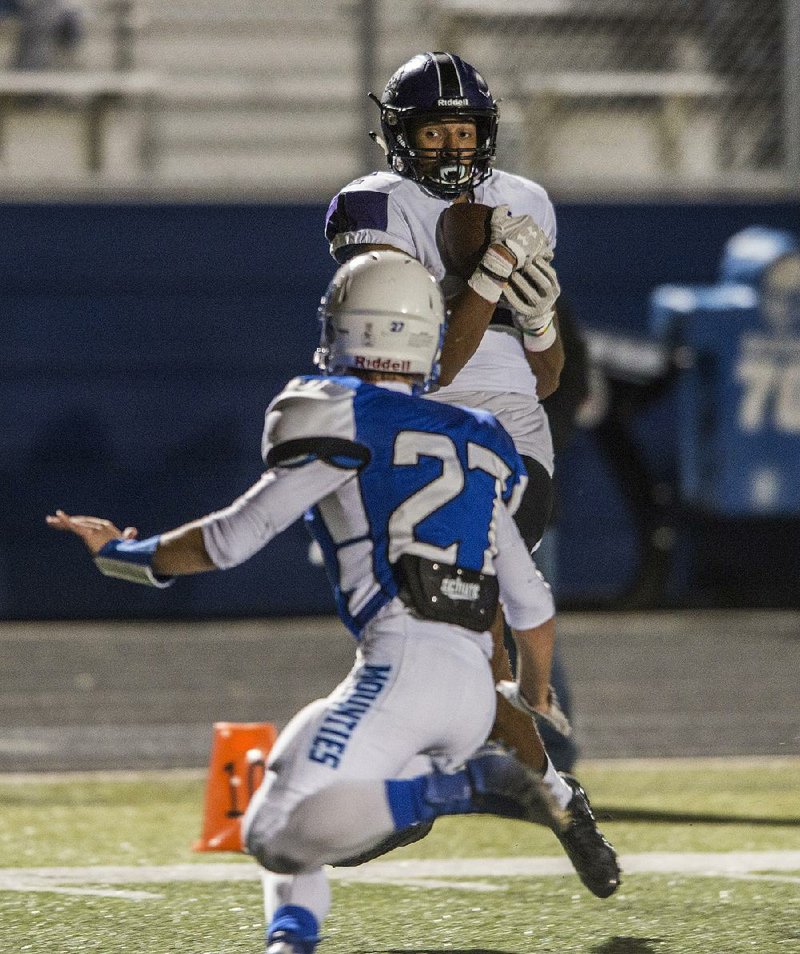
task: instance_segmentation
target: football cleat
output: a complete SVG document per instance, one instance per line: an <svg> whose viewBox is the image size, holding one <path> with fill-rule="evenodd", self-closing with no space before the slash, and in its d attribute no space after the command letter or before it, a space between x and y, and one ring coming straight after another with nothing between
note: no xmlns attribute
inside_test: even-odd
<svg viewBox="0 0 800 954"><path fill-rule="evenodd" d="M266 954L313 954L316 947L316 941L305 940L292 933L283 931L278 931L269 937L267 941Z"/></svg>
<svg viewBox="0 0 800 954"><path fill-rule="evenodd" d="M541 824L560 831L568 821L541 777L501 746L490 743L481 748L465 765L471 788L473 804L480 810L505 817Z"/></svg>
<svg viewBox="0 0 800 954"><path fill-rule="evenodd" d="M583 884L597 897L608 898L618 889L621 879L621 871L615 850L599 830L585 792L577 779L562 771L561 776L574 793L567 807L568 822L566 828L554 830Z"/></svg>

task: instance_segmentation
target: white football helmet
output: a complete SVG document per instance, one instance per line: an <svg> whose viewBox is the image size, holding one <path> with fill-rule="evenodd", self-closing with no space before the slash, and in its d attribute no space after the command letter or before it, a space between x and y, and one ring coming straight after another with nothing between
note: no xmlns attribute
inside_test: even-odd
<svg viewBox="0 0 800 954"><path fill-rule="evenodd" d="M322 323L321 343L314 356L314 364L325 374L345 373L352 370L365 370L422 376L422 382L414 391L427 390L438 380L439 360L445 325L445 306L441 291L435 279L421 263L407 254L389 249L356 255L337 270L321 302L319 313Z"/></svg>

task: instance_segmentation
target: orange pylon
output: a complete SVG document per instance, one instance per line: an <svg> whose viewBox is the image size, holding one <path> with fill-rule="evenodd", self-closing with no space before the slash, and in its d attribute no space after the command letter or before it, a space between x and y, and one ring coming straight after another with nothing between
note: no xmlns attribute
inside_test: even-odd
<svg viewBox="0 0 800 954"><path fill-rule="evenodd" d="M218 722L213 725L214 730L204 804L203 828L201 838L193 846L193 851L231 851L238 852L242 850L240 825L242 816L251 798L265 777L267 756L277 736L277 728L272 723L242 723Z"/></svg>

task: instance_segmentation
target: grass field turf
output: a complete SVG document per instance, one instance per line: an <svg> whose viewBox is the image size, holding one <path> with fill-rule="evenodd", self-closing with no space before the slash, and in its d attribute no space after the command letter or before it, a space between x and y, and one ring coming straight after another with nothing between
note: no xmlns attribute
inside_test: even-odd
<svg viewBox="0 0 800 954"><path fill-rule="evenodd" d="M0 868L122 865L145 870L150 866L241 862L246 880L114 884L114 890L135 892L130 898L64 892L104 889L90 881L56 890L0 891L0 953L59 954L93 950L105 954L242 954L263 951L260 885L252 876L253 861L230 854L194 854L190 847L200 831L203 781L197 774L0 779ZM527 954L531 952L588 952L595 954L722 954L800 954L800 872L764 872L758 875L629 874L615 898L603 902L592 897L573 876L442 879L416 885L333 882L333 909L323 928L326 938L318 954ZM800 760L592 763L580 770L606 832L623 856L647 852L716 852L800 850ZM519 823L476 817L440 820L430 838L392 855L396 859L561 856L561 848L549 832Z"/></svg>

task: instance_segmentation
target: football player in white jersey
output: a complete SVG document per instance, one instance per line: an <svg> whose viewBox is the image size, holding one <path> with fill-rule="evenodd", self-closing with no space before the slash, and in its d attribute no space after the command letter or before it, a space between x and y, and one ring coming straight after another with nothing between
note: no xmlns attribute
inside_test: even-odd
<svg viewBox="0 0 800 954"><path fill-rule="evenodd" d="M555 211L544 189L530 180L492 168L497 128L498 107L480 73L454 53L434 52L417 55L394 72L377 104L380 109L381 135L372 134L383 148L390 168L356 179L332 198L326 218L326 233L332 254L339 263L368 249L396 249L416 257L445 285L450 313L441 361L440 388L429 396L437 401L489 410L502 422L523 457L530 481L515 519L529 548L537 546L548 520L552 499L553 447L547 417L538 400L556 390L564 358L554 309L561 288L551 264L556 235ZM534 699L513 678L503 640L503 621L500 615L493 627L494 647L493 668L501 693L493 736L508 743L530 767L546 773L552 764L528 715L560 731L570 730L552 690ZM560 840L585 885L599 897L609 897L619 884L619 868L614 851L598 830L584 791L573 776L564 775L576 794L570 808L573 823ZM459 285L447 273L437 241L437 226L445 208L466 201L493 207L490 243L473 275ZM555 622L552 616L542 624L540 636L555 645Z"/></svg>
<svg viewBox="0 0 800 954"><path fill-rule="evenodd" d="M416 395L436 377L446 314L440 288L427 269L405 253L385 251L356 256L338 270L322 302L323 335L315 360L323 374L293 379L267 409L262 451L267 468L261 479L226 509L141 541L133 528L122 530L106 519L55 512L47 523L82 538L103 574L164 587L177 575L231 567L244 561L304 513L323 552L341 617L359 643L352 673L330 695L307 706L286 725L269 756L265 781L252 799L243 821L243 843L264 869L268 954L312 954L331 900L324 864L349 863L445 814L490 813L563 829L573 791L553 770L545 780L499 745L484 745L496 710L489 627L501 599L522 651L522 677L530 694L546 693L550 672L550 644L540 637L540 624L554 613L548 586L537 572L512 517L528 478L511 438L490 414L434 403Z"/></svg>

